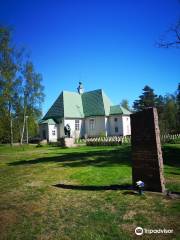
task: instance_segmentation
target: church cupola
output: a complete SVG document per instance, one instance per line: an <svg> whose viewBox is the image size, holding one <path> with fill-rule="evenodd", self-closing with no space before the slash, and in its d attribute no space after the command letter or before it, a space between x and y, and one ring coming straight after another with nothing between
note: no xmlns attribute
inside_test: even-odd
<svg viewBox="0 0 180 240"><path fill-rule="evenodd" d="M82 94L84 92L84 88L83 87L82 82L79 82L79 85L77 89L79 94Z"/></svg>

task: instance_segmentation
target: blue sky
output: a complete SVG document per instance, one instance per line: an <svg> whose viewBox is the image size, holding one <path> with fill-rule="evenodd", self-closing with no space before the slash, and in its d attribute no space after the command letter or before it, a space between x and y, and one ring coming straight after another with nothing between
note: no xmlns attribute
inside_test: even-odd
<svg viewBox="0 0 180 240"><path fill-rule="evenodd" d="M128 99L131 104L141 94L143 86L147 84L155 89L156 94L161 94L172 93L176 90L177 86L180 81L180 50L176 49L161 49L155 47L155 42L168 28L171 24L175 23L180 15L180 2L177 0L105 0L35 0L28 1L22 0L0 0L0 23L14 28L14 42L19 46L25 46L30 53L37 70L43 75L43 83L45 87L46 98L43 107L43 112L47 111L62 90L76 91L78 82L82 81L86 91L102 88L112 100L114 104L118 104L123 99Z"/></svg>

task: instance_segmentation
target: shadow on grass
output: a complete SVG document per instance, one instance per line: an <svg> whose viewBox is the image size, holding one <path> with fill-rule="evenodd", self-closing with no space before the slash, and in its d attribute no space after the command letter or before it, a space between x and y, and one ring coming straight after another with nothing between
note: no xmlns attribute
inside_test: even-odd
<svg viewBox="0 0 180 240"><path fill-rule="evenodd" d="M176 175L180 175L180 173L174 172L168 172L169 174Z"/></svg>
<svg viewBox="0 0 180 240"><path fill-rule="evenodd" d="M87 185L89 186L77 185L69 185L61 184L57 184L52 186L55 187L64 189L79 190L91 191L95 191L112 190L133 190L132 185L128 184L117 185L101 186L95 186Z"/></svg>
<svg viewBox="0 0 180 240"><path fill-rule="evenodd" d="M123 195L138 195L140 194L136 191L127 191L123 192ZM130 189L128 190L134 190L133 187Z"/></svg>
<svg viewBox="0 0 180 240"><path fill-rule="evenodd" d="M171 145L169 146L163 146L162 148L163 156L164 164L171 166L178 167L180 167L180 148L176 148L175 146Z"/></svg>
<svg viewBox="0 0 180 240"><path fill-rule="evenodd" d="M78 167L95 166L99 167L115 165L124 165L131 166L131 157L130 146L125 146L127 147L107 150L98 150L92 151L92 149L88 151L82 152L79 151L75 152L64 153L60 155L57 156L45 157L29 160L23 160L9 163L10 166L15 166L19 165L45 163L55 162L56 163L60 163L62 167Z"/></svg>
<svg viewBox="0 0 180 240"><path fill-rule="evenodd" d="M125 146L120 148L119 147L112 149L105 148L103 149L93 149L93 147L85 150L79 149L77 147L77 151L73 152L69 149L64 153L54 156L48 157L48 155L44 156L44 157L28 160L23 160L14 162L10 162L9 165L12 166L23 165L28 164L51 163L55 162L56 163L60 163L62 167L78 167L95 166L99 167L115 165L121 165L132 166L131 157L131 147L129 146ZM177 167L180 166L180 148L176 148L172 146L165 146L162 148L163 152L164 164L171 166Z"/></svg>

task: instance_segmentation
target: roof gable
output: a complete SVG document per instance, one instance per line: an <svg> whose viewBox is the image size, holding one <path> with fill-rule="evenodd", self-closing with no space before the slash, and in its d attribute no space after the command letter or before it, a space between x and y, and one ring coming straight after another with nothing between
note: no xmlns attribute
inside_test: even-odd
<svg viewBox="0 0 180 240"><path fill-rule="evenodd" d="M82 101L81 96L80 94L72 92L63 91L64 110L64 117L68 118L83 118L84 116Z"/></svg>
<svg viewBox="0 0 180 240"><path fill-rule="evenodd" d="M110 111L110 105L112 104L110 100L102 90L103 89L97 89L99 90L89 91L91 92L86 92L82 94L82 102L83 106L84 114L86 117L91 116L100 116L109 115Z"/></svg>
<svg viewBox="0 0 180 240"><path fill-rule="evenodd" d="M105 114L103 101L102 96L102 92L99 88L99 90L92 91L83 93L82 96L82 102L83 106L84 114L86 117L89 116L100 116Z"/></svg>
<svg viewBox="0 0 180 240"><path fill-rule="evenodd" d="M43 118L44 119L55 118L64 117L64 107L63 92L62 92L50 108Z"/></svg>

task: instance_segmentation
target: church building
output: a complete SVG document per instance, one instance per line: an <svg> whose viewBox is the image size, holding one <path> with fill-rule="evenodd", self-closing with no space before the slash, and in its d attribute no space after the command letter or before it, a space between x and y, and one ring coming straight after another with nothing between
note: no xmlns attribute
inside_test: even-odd
<svg viewBox="0 0 180 240"><path fill-rule="evenodd" d="M80 82L76 92L62 91L58 98L56 100L45 115L39 122L40 136L42 140L45 139L50 142L54 142L58 141L58 139L66 136L76 138L83 138L103 136L122 136L131 135L130 116L131 112L124 108L119 105L113 105L111 101L102 89L92 90L94 91L84 92L82 83Z"/></svg>

